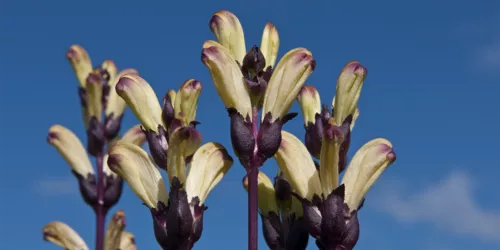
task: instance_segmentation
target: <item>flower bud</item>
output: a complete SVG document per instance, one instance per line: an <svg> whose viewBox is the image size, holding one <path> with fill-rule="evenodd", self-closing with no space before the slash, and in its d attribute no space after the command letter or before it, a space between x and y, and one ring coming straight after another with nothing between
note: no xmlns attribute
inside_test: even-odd
<svg viewBox="0 0 500 250"><path fill-rule="evenodd" d="M120 141L109 150L109 158L107 162L110 169L124 179L139 198L151 209L156 209L161 204L168 204L168 194L161 176L153 161L145 151L140 147L131 143Z"/></svg>
<svg viewBox="0 0 500 250"><path fill-rule="evenodd" d="M321 101L320 96L317 90L313 86L307 85L300 90L297 99L301 107L304 118L305 124L307 127L309 123L316 124L316 114L321 114Z"/></svg>
<svg viewBox="0 0 500 250"><path fill-rule="evenodd" d="M200 95L202 90L202 84L198 81L194 79L189 79L183 83L175 97L175 104L174 108L175 112L175 118L181 120L184 126L188 126L191 122L195 120L198 101Z"/></svg>
<svg viewBox="0 0 500 250"><path fill-rule="evenodd" d="M346 187L345 194L345 201L351 211L357 210L364 196L386 168L395 161L396 155L392 148L392 144L384 138L377 138L363 145L354 155L343 177L342 182Z"/></svg>
<svg viewBox="0 0 500 250"><path fill-rule="evenodd" d="M122 210L118 210L112 217L109 223L108 224L104 241L104 249L107 250L111 250L120 249L121 237L126 224L125 221L125 214Z"/></svg>
<svg viewBox="0 0 500 250"><path fill-rule="evenodd" d="M185 187L188 197L188 201L190 202L197 197L201 206L204 203L211 190L216 186L231 167L233 163L233 160L224 147L216 142L209 142L200 147L194 154L190 166L188 175L186 180Z"/></svg>
<svg viewBox="0 0 500 250"><path fill-rule="evenodd" d="M170 183L172 183L173 178L177 176L179 183L184 184L186 180L186 158L193 155L200 146L202 141L202 137L200 133L195 129L190 127L180 127L174 131L171 135L169 142L170 146L167 157L167 172L169 179Z"/></svg>
<svg viewBox="0 0 500 250"><path fill-rule="evenodd" d="M67 59L71 64L75 74L79 82L80 88L85 88L87 83L87 77L93 70L92 64L89 56L86 50L82 46L78 45L72 45L68 51L66 55Z"/></svg>
<svg viewBox="0 0 500 250"><path fill-rule="evenodd" d="M216 37L218 42L227 48L233 58L241 64L246 53L246 49L245 40L243 29L239 20L234 14L226 10L222 10L215 13L210 21L210 28Z"/></svg>
<svg viewBox="0 0 500 250"><path fill-rule="evenodd" d="M356 61L352 61L345 65L338 79L336 89L336 94L332 105L334 108L334 116L336 124L342 124L348 115L354 115L356 109L363 83L367 73L367 70Z"/></svg>
<svg viewBox="0 0 500 250"><path fill-rule="evenodd" d="M162 110L162 118L165 125L170 128L170 126L172 122L175 118L175 111L174 109L175 101L177 93L173 90L169 90L165 96L164 95Z"/></svg>
<svg viewBox="0 0 500 250"><path fill-rule="evenodd" d="M320 167L319 174L323 192L323 194L330 194L338 185L339 163L339 158L340 146L344 139L343 134L340 128L334 125L334 120L335 119L331 118L328 124L325 126L324 131L321 151L320 158Z"/></svg>
<svg viewBox="0 0 500 250"><path fill-rule="evenodd" d="M277 29L272 23L268 22L265 26L262 37L261 44L261 48L260 46L261 51L264 56L266 64L264 68L271 67L275 68L274 67L277 57L280 44L279 34Z"/></svg>
<svg viewBox="0 0 500 250"><path fill-rule="evenodd" d="M264 56L260 50L258 46L253 46L250 50L245 56L243 60L242 70L245 74L244 77L248 77L248 73L252 74L250 75L255 75L259 72L265 69L266 63Z"/></svg>
<svg viewBox="0 0 500 250"><path fill-rule="evenodd" d="M236 109L232 108L227 108L230 118L230 132L233 149L236 155L239 159L241 164L245 167L249 166L249 161L254 152L255 144L255 139L252 130L252 124L249 118L245 119L243 117Z"/></svg>
<svg viewBox="0 0 500 250"><path fill-rule="evenodd" d="M188 200L187 194L179 180L175 175L171 182L170 194L169 195L169 204L168 211L166 215L166 232L169 239L169 248L166 249L188 249L181 246L186 246L187 242L193 231L193 218Z"/></svg>
<svg viewBox="0 0 500 250"><path fill-rule="evenodd" d="M207 66L211 73L212 79L218 94L227 108L235 108L243 117L246 120L248 116L251 121L251 112L252 108L249 94L245 84L242 72L227 48L216 42L212 41L207 41L203 44L202 57L202 62Z"/></svg>
<svg viewBox="0 0 500 250"><path fill-rule="evenodd" d="M103 95L103 86L107 83L107 79L104 79L99 68L90 73L87 79L86 89L87 101L87 106L88 114L89 118L95 117L99 123L102 121L103 102L102 103Z"/></svg>
<svg viewBox="0 0 500 250"><path fill-rule="evenodd" d="M49 241L65 249L72 250L88 250L89 248L77 232L76 232L70 227L66 224L62 222L54 221L44 226L43 231L43 236L45 241Z"/></svg>
<svg viewBox="0 0 500 250"><path fill-rule="evenodd" d="M311 52L303 48L296 48L285 54L276 67L268 83L266 92L264 97L263 106L262 121L270 113L273 119L271 122L284 117L288 112L293 102L306 80L311 74L315 67L315 61L312 56Z"/></svg>
<svg viewBox="0 0 500 250"><path fill-rule="evenodd" d="M308 151L299 139L292 134L282 130L282 137L281 144L278 151L274 156L279 166L285 177L289 182L292 188L299 197L312 201L313 196L320 196L322 192L319 176L314 163Z"/></svg>

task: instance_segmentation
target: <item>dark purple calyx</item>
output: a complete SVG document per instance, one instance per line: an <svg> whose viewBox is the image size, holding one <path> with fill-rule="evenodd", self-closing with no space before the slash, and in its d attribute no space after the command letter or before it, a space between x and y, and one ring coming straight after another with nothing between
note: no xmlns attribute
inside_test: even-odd
<svg viewBox="0 0 500 250"><path fill-rule="evenodd" d="M273 157L278 150L282 140L281 131L284 124L292 119L297 116L297 113L290 113L281 118L279 118L272 122L272 116L271 112L268 112L261 123L259 132L257 138L258 154L260 166L265 162L268 158Z"/></svg>
<svg viewBox="0 0 500 250"><path fill-rule="evenodd" d="M92 117L89 122L87 130L87 143L88 141L87 148L88 152L93 156L97 156L98 153L102 152L103 147L106 142L106 138L103 127L97 119L96 117Z"/></svg>
<svg viewBox="0 0 500 250"><path fill-rule="evenodd" d="M324 124L321 115L317 113L315 116L315 123L309 122L305 126L305 145L309 152L315 157L319 159L320 157L322 144L323 132Z"/></svg>
<svg viewBox="0 0 500 250"><path fill-rule="evenodd" d="M119 200L121 196L123 188L123 179L116 175L106 175L104 178L104 202L103 206L108 209L114 206Z"/></svg>
<svg viewBox="0 0 500 250"><path fill-rule="evenodd" d="M96 176L93 174L89 174L86 176L82 176L76 172L72 170L72 174L77 178L79 186L80 193L83 199L89 206L94 207L96 206L98 202L97 191L97 183Z"/></svg>
<svg viewBox="0 0 500 250"><path fill-rule="evenodd" d="M245 120L242 115L234 108L229 108L227 109L230 119L230 130L231 140L235 154L239 158L240 162L243 166L249 166L249 162L253 154L254 149L255 145L255 138L252 132L252 124L248 115Z"/></svg>
<svg viewBox="0 0 500 250"><path fill-rule="evenodd" d="M147 139L151 155L156 164L159 168L166 169L167 163L168 140L168 136L166 131L162 125L158 125L158 133L154 131L146 129L142 127L143 132L146 134L146 139Z"/></svg>
<svg viewBox="0 0 500 250"><path fill-rule="evenodd" d="M104 132L107 139L110 140L114 139L118 135L121 128L121 123L123 116L123 114L117 117L115 117L114 113L110 113L109 115L105 117L104 126Z"/></svg>

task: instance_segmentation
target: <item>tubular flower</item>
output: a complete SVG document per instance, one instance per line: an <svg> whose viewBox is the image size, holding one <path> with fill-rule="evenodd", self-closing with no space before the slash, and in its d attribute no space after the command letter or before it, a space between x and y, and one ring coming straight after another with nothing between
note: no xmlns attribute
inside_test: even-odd
<svg viewBox="0 0 500 250"><path fill-rule="evenodd" d="M80 192L85 202L91 206L97 205L97 178L87 153L83 145L77 136L70 130L60 125L53 125L49 130L49 134L47 138L48 143L56 148L70 166L72 168L72 172L78 180ZM103 157L103 171L105 180L104 189L104 207L109 208L116 204L121 196L123 185L122 179L110 170L106 163L108 156L106 153ZM135 126L124 134L122 140L130 142L140 146L145 142L145 135L139 127Z"/></svg>
<svg viewBox="0 0 500 250"><path fill-rule="evenodd" d="M350 144L350 134L359 115L359 110L357 105L364 80L368 71L356 61L351 61L344 66L337 81L336 94L332 101L332 106L333 114L325 104L320 107L320 99L316 89L311 86L304 86L297 98L303 112L305 124L305 144L311 154L316 158L320 158L323 138L327 124L338 127L342 133L343 141L339 149L338 169L341 173L345 169L347 162L347 154ZM333 117L333 121L329 119Z"/></svg>
<svg viewBox="0 0 500 250"><path fill-rule="evenodd" d="M49 133L47 139L48 143L56 148L70 166L72 168L72 172L78 180L80 192L85 202L91 206L97 202L96 176L86 151L83 145L76 135L70 130L60 125L54 125L49 129Z"/></svg>
<svg viewBox="0 0 500 250"><path fill-rule="evenodd" d="M181 161L186 161L199 146L196 142L201 140L201 136L195 128L198 123L195 119L197 104L202 87L201 83L193 79L188 80L182 84L177 93L174 91L168 91L163 101L163 108L158 102L155 92L145 80L136 74L126 74L121 76L116 85L116 91L123 99L132 110L141 123L147 139L152 156L157 166L163 169L168 169L169 161L175 160L172 157L182 157L175 153L171 156L167 153L171 144L175 151L191 151L191 154L185 155L181 158L175 159L178 163ZM183 138L186 142L181 145L176 144L179 136L174 132L181 128Z"/></svg>
<svg viewBox="0 0 500 250"><path fill-rule="evenodd" d="M105 122L104 122L106 137L111 140L117 136L120 130L121 126L121 121L126 107L126 103L116 92L115 88L121 76L128 74L139 74L135 69L125 69L117 73L117 70L111 60L107 60L103 63L102 68L109 72L110 76L109 84L107 86L106 91L109 92L105 101Z"/></svg>
<svg viewBox="0 0 500 250"><path fill-rule="evenodd" d="M315 238L320 249L353 249L359 237L359 225L357 214L362 205L366 193L387 167L394 162L396 157L390 142L381 138L372 140L359 149L351 161L340 186L338 186L339 149L342 139L342 134L338 128L331 126L325 129L325 141L322 146L319 171L316 167L305 146L293 134L283 131L281 147L275 157L286 179L290 181L290 185L296 196L302 202L305 224L310 234Z"/></svg>
<svg viewBox="0 0 500 250"><path fill-rule="evenodd" d="M262 227L265 241L271 250L288 249L293 249L297 250L306 249L308 242L308 233L304 225L302 207L299 200L295 197L291 196L292 191L288 182L280 173L275 179L274 185L266 174L262 172L258 172L258 204L262 222ZM244 188L248 191L248 179L246 176L243 181Z"/></svg>
<svg viewBox="0 0 500 250"><path fill-rule="evenodd" d="M76 232L70 227L66 224L62 222L54 221L44 226L43 230L43 234L44 240L49 241L65 249L70 250L88 250L89 248L77 232Z"/></svg>
<svg viewBox="0 0 500 250"><path fill-rule="evenodd" d="M210 29L215 35L218 42L208 41L203 45L202 56L202 61L209 69L216 89L227 109L231 119L231 136L233 148L243 166L248 166L250 158L255 157L254 152L257 148L257 165L261 165L277 152L281 139L281 128L289 120L296 116L296 114L287 114L293 101L304 83L314 69L315 62L310 51L303 48L297 48L290 51L280 60L275 69L274 67L277 57L280 41L277 29L272 23L267 23L264 28L260 48L254 45L247 53L243 30L239 20L234 14L225 10L214 13L210 23ZM263 107L263 115L261 121L261 128L259 132L252 131L253 114Z"/></svg>
<svg viewBox="0 0 500 250"><path fill-rule="evenodd" d="M206 209L204 203L209 193L222 178L232 165L233 161L224 147L219 144L211 142L203 145L196 150L189 165L189 172L183 184L177 175L171 176L171 172L167 172L170 180L170 193L167 192L163 179L155 165L154 161L142 148L129 142L119 141L109 150L108 164L111 170L123 178L129 185L134 192L151 211L156 238L159 244L165 249L190 249L201 236L203 225L203 214ZM172 154L182 154L182 152L172 152Z"/></svg>

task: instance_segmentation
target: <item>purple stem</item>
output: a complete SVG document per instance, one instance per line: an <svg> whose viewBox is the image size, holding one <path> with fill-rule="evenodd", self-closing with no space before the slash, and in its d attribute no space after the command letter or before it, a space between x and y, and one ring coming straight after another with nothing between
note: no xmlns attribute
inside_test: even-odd
<svg viewBox="0 0 500 250"><path fill-rule="evenodd" d="M258 193L257 189L258 181L257 182L258 174L258 170L259 164L257 155L258 151L257 143L256 141L254 151L252 157L250 161L250 166L247 167L248 185L248 250L258 250L258 216L257 218L258 210ZM257 139L258 131L258 109L253 107L252 112L252 130L254 138Z"/></svg>
<svg viewBox="0 0 500 250"><path fill-rule="evenodd" d="M102 150L96 155L96 161L98 177L97 186L97 192L98 202L94 208L96 216L96 235L95 250L103 250L104 246L104 238L105 232L104 228L105 224L105 220L107 212L107 208L104 208L104 184L103 161L103 154Z"/></svg>

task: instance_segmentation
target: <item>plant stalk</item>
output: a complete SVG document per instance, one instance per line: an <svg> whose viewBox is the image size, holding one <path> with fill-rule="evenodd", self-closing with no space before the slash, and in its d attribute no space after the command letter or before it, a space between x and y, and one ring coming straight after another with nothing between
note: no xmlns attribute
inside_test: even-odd
<svg viewBox="0 0 500 250"><path fill-rule="evenodd" d="M103 154L102 149L96 156L97 173L98 177L97 184L97 193L98 201L94 209L96 216L96 233L95 250L103 250L104 246L105 226L105 221L107 212L107 208L104 207L104 183L103 160Z"/></svg>
<svg viewBox="0 0 500 250"><path fill-rule="evenodd" d="M257 155L258 151L257 140L255 144L253 155L247 168L248 184L248 250L258 250L258 194L257 188L258 182L258 169L260 164ZM258 135L258 110L255 106L252 110L252 133L256 141Z"/></svg>

